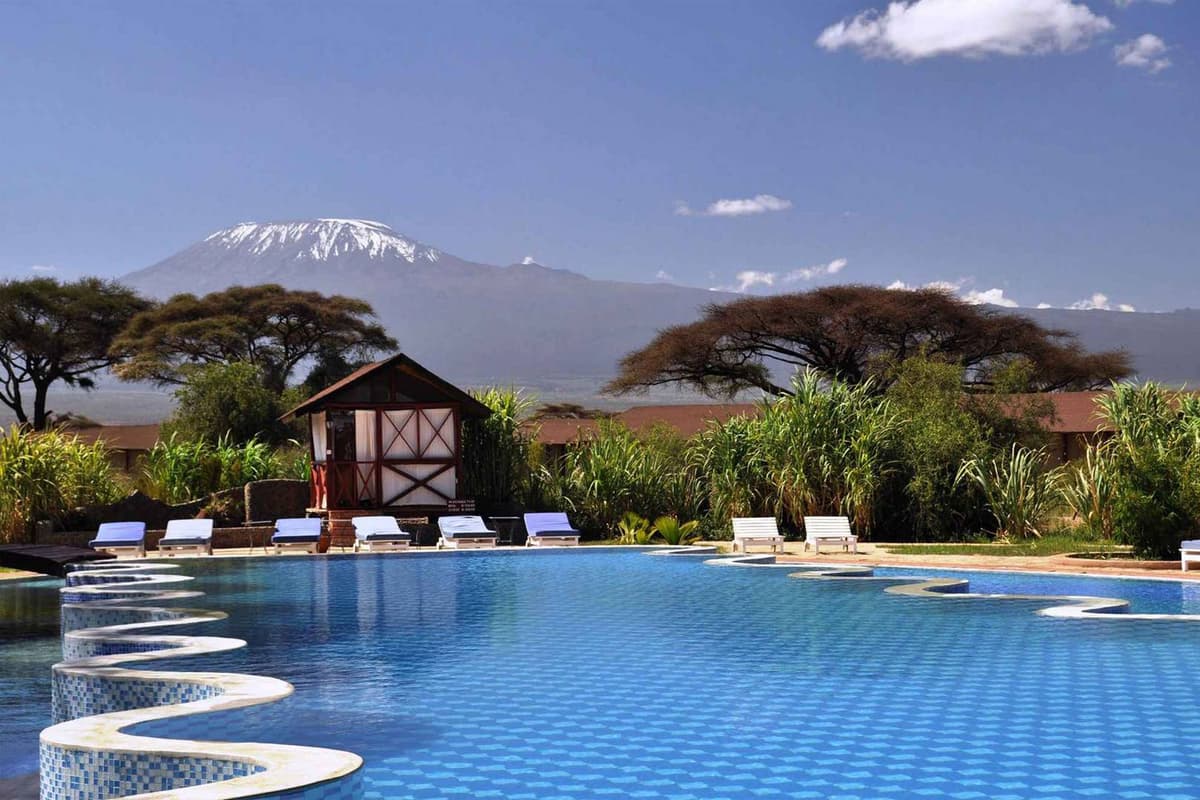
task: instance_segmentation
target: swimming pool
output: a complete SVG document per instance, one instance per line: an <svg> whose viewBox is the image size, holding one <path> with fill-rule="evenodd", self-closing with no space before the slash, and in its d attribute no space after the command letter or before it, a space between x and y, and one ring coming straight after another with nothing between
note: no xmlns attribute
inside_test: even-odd
<svg viewBox="0 0 1200 800"><path fill-rule="evenodd" d="M427 798L721 798L1200 798L1199 704L1178 700L1200 666L1200 625L1194 622L1047 618L1033 613L1044 601L918 599L886 594L880 581L790 579L786 569L714 568L695 558L652 558L641 553L584 550L572 552L197 560L181 563L208 597L188 603L229 611L229 620L196 627L196 633L244 638L249 647L215 656L160 661L155 668L246 672L277 676L296 684L296 694L274 705L139 725L137 734L293 743L350 750L364 756L365 798ZM1072 580L1071 594L1149 593L1155 608L1185 610L1177 582ZM1042 578L1010 573L970 573L974 590L1027 592ZM0 733L0 767L11 768L10 735Z"/></svg>

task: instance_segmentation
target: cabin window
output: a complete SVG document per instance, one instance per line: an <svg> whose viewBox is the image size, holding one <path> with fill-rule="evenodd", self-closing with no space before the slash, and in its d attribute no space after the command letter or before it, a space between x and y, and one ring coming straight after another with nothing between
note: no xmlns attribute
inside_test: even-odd
<svg viewBox="0 0 1200 800"><path fill-rule="evenodd" d="M336 411L329 411L330 448L333 461L350 462L356 461L355 413L351 411Z"/></svg>

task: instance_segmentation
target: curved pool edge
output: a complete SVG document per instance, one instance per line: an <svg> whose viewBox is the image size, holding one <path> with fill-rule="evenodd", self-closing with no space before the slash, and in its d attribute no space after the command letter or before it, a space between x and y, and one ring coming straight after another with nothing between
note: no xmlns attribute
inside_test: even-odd
<svg viewBox="0 0 1200 800"><path fill-rule="evenodd" d="M150 721L272 703L293 693L290 683L270 677L234 673L134 670L122 664L221 652L245 646L240 638L145 634L163 627L224 620L224 612L144 604L201 596L201 592L167 588L192 578L160 573L177 565L144 563L96 565L71 572L62 593L64 661L52 666L56 719L63 720L41 731L41 800L80 800L112 796L141 800L285 800L350 800L361 795L361 757L351 752L293 745L165 739L123 733L130 726Z"/></svg>
<svg viewBox="0 0 1200 800"><path fill-rule="evenodd" d="M1038 609L1035 613L1047 617L1120 620L1200 622L1200 614L1161 614L1129 612L1129 601L1119 598L1083 595L1052 595L981 593L969 592L969 579L932 576L877 576L872 565L838 565L798 562L777 562L774 554L726 555L706 560L705 564L714 566L789 569L794 571L788 578L822 580L826 579L879 581L899 584L884 588L886 593L919 598L982 600L1013 600L1049 603L1047 607ZM963 572L1004 572L1027 575L1039 575L1044 573L1015 570L974 570L959 568ZM657 551L654 555L677 556L706 554L698 552L683 552L684 547L669 551ZM1128 577L1129 580L1174 580L1163 576L1148 577ZM1077 577L1092 578L1097 576L1080 573ZM706 547L694 550L712 550Z"/></svg>

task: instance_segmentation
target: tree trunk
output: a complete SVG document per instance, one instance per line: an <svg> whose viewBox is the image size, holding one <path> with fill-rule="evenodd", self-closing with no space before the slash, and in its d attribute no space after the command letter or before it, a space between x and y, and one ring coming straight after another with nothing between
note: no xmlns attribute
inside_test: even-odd
<svg viewBox="0 0 1200 800"><path fill-rule="evenodd" d="M32 425L33 429L38 431L45 430L49 421L49 416L46 409L49 384L35 383L35 390Z"/></svg>

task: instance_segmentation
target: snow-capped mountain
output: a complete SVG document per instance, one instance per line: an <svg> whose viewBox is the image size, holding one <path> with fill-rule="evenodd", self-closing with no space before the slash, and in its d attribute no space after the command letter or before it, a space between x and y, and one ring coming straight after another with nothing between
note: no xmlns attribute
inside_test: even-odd
<svg viewBox="0 0 1200 800"><path fill-rule="evenodd" d="M293 288L356 296L368 301L405 350L449 378L466 382L500 381L532 383L557 378L597 386L613 374L620 356L648 341L659 327L695 319L700 306L721 297L705 290L677 286L592 280L573 272L544 266L529 259L503 267L472 262L409 238L380 222L352 219L318 219L286 222L246 222L215 232L162 262L123 277L123 282L153 297L164 298L179 292L204 293L234 285L273 282Z"/></svg>
<svg viewBox="0 0 1200 800"><path fill-rule="evenodd" d="M262 255L271 250L294 252L294 258L324 261L337 256L361 252L372 258L398 257L412 263L419 260L436 262L441 255L440 251L400 235L384 224L367 220L326 218L313 221L274 223L245 222L209 235L204 241L250 255Z"/></svg>

